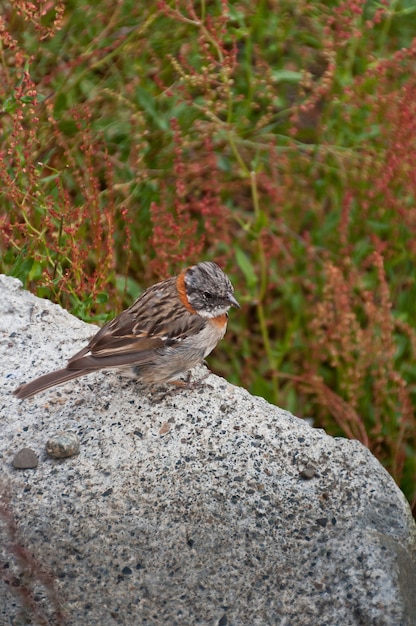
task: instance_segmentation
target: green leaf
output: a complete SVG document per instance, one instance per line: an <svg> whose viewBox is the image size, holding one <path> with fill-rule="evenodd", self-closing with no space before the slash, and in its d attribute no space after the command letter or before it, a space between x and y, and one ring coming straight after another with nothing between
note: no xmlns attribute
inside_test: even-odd
<svg viewBox="0 0 416 626"><path fill-rule="evenodd" d="M169 126L165 119L161 115L157 110L156 104L156 100L147 90L140 88L136 88L136 98L138 103L149 116L160 130L166 131L169 130Z"/></svg>
<svg viewBox="0 0 416 626"><path fill-rule="evenodd" d="M296 84L300 82L302 78L302 73L297 71L281 69L282 70L278 70L272 71L273 80L277 83L287 82L288 83Z"/></svg>
<svg viewBox="0 0 416 626"><path fill-rule="evenodd" d="M116 287L119 293L124 293L133 301L137 299L137 298L143 290L139 284L136 280L130 277L126 277L118 275L116 277Z"/></svg>
<svg viewBox="0 0 416 626"><path fill-rule="evenodd" d="M29 257L29 258L20 255L17 259L15 264L11 272L13 276L19 278L24 284L29 276L31 270L34 263L34 259Z"/></svg>
<svg viewBox="0 0 416 626"><path fill-rule="evenodd" d="M250 260L246 254L240 248L236 248L235 251L237 264L242 271L246 279L247 287L251 290L256 286L258 282L258 278L256 274L255 270Z"/></svg>
<svg viewBox="0 0 416 626"><path fill-rule="evenodd" d="M9 97L4 100L2 108L2 112L5 113L14 113L17 107L16 101L14 97Z"/></svg>
<svg viewBox="0 0 416 626"><path fill-rule="evenodd" d="M100 304L103 304L108 302L108 294L105 292L101 292L96 295L96 302Z"/></svg>

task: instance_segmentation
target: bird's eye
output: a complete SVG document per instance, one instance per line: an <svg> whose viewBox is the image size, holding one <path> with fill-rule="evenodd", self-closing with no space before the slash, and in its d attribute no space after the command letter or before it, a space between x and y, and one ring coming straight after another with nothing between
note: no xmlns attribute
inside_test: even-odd
<svg viewBox="0 0 416 626"><path fill-rule="evenodd" d="M213 295L212 293L205 291L204 294L205 299L209 300L212 299Z"/></svg>

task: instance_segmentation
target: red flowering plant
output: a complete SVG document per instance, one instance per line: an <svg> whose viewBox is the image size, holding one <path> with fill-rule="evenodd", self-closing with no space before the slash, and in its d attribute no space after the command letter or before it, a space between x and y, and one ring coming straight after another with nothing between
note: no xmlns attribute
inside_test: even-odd
<svg viewBox="0 0 416 626"><path fill-rule="evenodd" d="M217 259L230 275L244 309L231 317L227 337L210 360L214 370L336 434L358 438L380 458L413 503L416 495L415 410L415 203L416 85L414 75L416 43L408 20L416 11L412 4L364 1L298 2L271 0L266 3L182 0L142 3L100 1L91 5L38 5L20 0L2 15L0 180L2 270L20 277L28 288L57 301L85 319L114 315L148 284L200 259Z"/></svg>

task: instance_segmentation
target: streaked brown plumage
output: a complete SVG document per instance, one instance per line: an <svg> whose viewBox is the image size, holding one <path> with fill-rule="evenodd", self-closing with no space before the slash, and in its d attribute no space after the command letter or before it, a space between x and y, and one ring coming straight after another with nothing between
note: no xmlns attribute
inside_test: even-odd
<svg viewBox="0 0 416 626"><path fill-rule="evenodd" d="M128 308L100 329L85 347L70 359L65 368L47 374L17 388L13 393L20 399L28 398L51 387L100 369L133 366L137 379L144 383L154 384L172 381L198 364L213 350L226 331L228 310L232 306L238 306L230 280L214 262L203 262L185 269L179 276L170 278L150 287Z"/></svg>

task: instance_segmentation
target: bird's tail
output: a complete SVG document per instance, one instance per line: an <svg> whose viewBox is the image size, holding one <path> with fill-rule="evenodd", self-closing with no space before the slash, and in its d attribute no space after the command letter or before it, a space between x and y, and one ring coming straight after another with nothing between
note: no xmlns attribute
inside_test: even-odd
<svg viewBox="0 0 416 626"><path fill-rule="evenodd" d="M35 379L29 383L19 386L13 393L18 399L25 399L35 395L36 394L49 388L67 381L84 375L95 370L80 369L78 370L70 370L65 368L47 374Z"/></svg>

